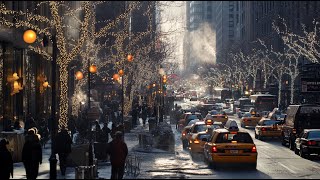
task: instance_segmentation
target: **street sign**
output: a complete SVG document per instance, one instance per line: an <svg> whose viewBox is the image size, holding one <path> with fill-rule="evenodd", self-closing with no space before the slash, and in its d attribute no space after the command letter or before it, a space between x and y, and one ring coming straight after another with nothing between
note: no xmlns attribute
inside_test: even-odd
<svg viewBox="0 0 320 180"><path fill-rule="evenodd" d="M320 92L320 78L301 78L301 91L304 92Z"/></svg>

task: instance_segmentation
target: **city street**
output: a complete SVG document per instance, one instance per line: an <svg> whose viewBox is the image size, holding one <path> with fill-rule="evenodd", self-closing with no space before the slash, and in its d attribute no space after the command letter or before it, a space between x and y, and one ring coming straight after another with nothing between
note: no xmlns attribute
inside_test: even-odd
<svg viewBox="0 0 320 180"><path fill-rule="evenodd" d="M9 178L18 179L108 179L114 177L129 179L249 179L320 179L320 1L0 1L0 180ZM236 132L235 122L244 132ZM111 170L115 162L120 171ZM264 138L273 135L280 138ZM233 162L247 163L242 166Z"/></svg>
<svg viewBox="0 0 320 180"><path fill-rule="evenodd" d="M280 140L276 139L267 139L262 141L254 139L254 133L253 129L247 129L252 137L257 148L258 154L257 170L251 170L241 167L226 167L216 170L211 169L203 162L202 155L199 155L196 159L192 159L187 150L183 150L180 138L181 134L176 131L174 125L171 126L175 133L176 141L175 154L150 154L146 153L140 154L143 158L141 174L138 178L143 178L147 179L148 177L157 178L176 178L215 179L215 178L219 179L223 178L230 179L234 178L249 179L276 179L281 178L290 179L313 178L317 179L320 178L320 162L319 158L315 157L311 160L304 159L297 155L287 147L282 146ZM239 124L239 119L233 116L229 119L235 119Z"/></svg>

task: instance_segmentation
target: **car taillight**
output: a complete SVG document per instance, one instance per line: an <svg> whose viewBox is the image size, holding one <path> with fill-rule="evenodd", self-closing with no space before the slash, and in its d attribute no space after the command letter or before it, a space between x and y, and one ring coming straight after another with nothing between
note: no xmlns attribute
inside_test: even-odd
<svg viewBox="0 0 320 180"><path fill-rule="evenodd" d="M267 129L265 128L261 128L262 131L265 131Z"/></svg>
<svg viewBox="0 0 320 180"><path fill-rule="evenodd" d="M194 142L195 144L199 144L199 140L195 139Z"/></svg>
<svg viewBox="0 0 320 180"><path fill-rule="evenodd" d="M212 153L218 152L217 151L217 150L216 146L212 146Z"/></svg>
<svg viewBox="0 0 320 180"><path fill-rule="evenodd" d="M257 151L255 146L253 146L251 150L251 152L256 153Z"/></svg>
<svg viewBox="0 0 320 180"><path fill-rule="evenodd" d="M243 119L244 122L248 121L246 120L248 119Z"/></svg>
<svg viewBox="0 0 320 180"><path fill-rule="evenodd" d="M308 143L306 144L311 145L316 145L317 144L316 141L308 141Z"/></svg>
<svg viewBox="0 0 320 180"><path fill-rule="evenodd" d="M187 134L183 133L181 134L184 136Z"/></svg>

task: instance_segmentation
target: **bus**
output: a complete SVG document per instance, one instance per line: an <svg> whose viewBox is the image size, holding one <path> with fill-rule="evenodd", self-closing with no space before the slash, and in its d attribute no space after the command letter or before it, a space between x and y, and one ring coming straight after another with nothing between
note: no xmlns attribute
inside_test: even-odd
<svg viewBox="0 0 320 180"><path fill-rule="evenodd" d="M250 95L251 102L255 111L260 113L264 111L269 111L269 112L273 110L273 109L277 107L277 97L275 95L267 94L252 94L254 95Z"/></svg>
<svg viewBox="0 0 320 180"><path fill-rule="evenodd" d="M223 102L227 99L232 99L232 92L228 89L230 88L224 88L216 87L215 89L214 87L213 95L214 93L214 97L218 98Z"/></svg>
<svg viewBox="0 0 320 180"><path fill-rule="evenodd" d="M252 102L251 104L251 99L249 98L239 98L239 107L240 111L247 112L249 112L250 108L254 107L253 106Z"/></svg>

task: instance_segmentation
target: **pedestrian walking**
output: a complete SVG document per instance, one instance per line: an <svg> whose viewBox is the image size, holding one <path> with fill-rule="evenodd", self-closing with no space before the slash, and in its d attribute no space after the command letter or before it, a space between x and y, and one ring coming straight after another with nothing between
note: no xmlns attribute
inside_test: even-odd
<svg viewBox="0 0 320 180"><path fill-rule="evenodd" d="M13 179L13 159L11 154L7 148L7 146L6 145L10 143L5 139L2 139L0 142L0 178L1 180L10 179L10 174Z"/></svg>
<svg viewBox="0 0 320 180"><path fill-rule="evenodd" d="M132 115L131 113L132 117L132 123L133 127L136 127L137 125L137 119L139 114L138 110L134 105L132 109Z"/></svg>
<svg viewBox="0 0 320 180"><path fill-rule="evenodd" d="M61 173L64 177L65 176L66 170L67 157L71 152L71 147L72 141L71 137L68 132L65 126L62 126L60 131L57 135L55 140L55 153L57 153L59 157L59 161Z"/></svg>
<svg viewBox="0 0 320 180"><path fill-rule="evenodd" d="M111 168L111 179L121 179L123 178L125 166L126 158L128 154L128 149L126 144L123 140L123 134L120 130L115 133L115 137L110 143L109 142L110 146L108 154L110 154Z"/></svg>
<svg viewBox="0 0 320 180"><path fill-rule="evenodd" d="M35 133L35 131L32 127L32 129L29 129L27 134L25 137L25 143L23 147L22 154L22 160L25 168L27 179L36 179L38 175L39 169L39 165L42 164L42 150L40 142L38 137Z"/></svg>
<svg viewBox="0 0 320 180"><path fill-rule="evenodd" d="M148 114L147 108L145 104L142 109L142 113L143 127L145 127L146 121Z"/></svg>
<svg viewBox="0 0 320 180"><path fill-rule="evenodd" d="M111 132L110 128L108 127L108 123L106 123L108 122L104 123L104 125L102 129L103 138L102 139L103 141L101 142L108 143L109 141L109 135Z"/></svg>

